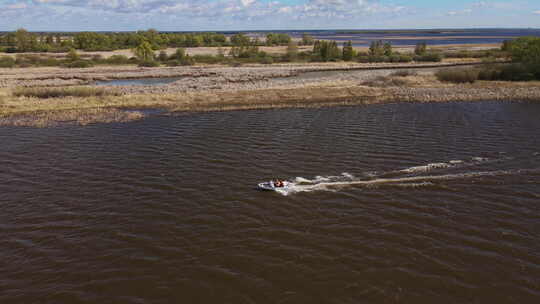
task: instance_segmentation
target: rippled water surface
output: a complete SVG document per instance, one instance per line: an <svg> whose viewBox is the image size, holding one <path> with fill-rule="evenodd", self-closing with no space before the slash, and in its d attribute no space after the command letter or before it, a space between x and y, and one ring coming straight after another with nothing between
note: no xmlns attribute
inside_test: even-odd
<svg viewBox="0 0 540 304"><path fill-rule="evenodd" d="M536 29L468 29L470 30L429 31L431 30L393 31L335 31L333 30L311 31L306 32L318 40L334 40L340 42L351 41L354 46L369 46L374 41L382 40L390 43L395 46L413 46L419 43L425 42L429 45L478 44L486 44L501 43L506 40L513 39L525 36L540 36L540 30ZM301 38L304 32L290 32L291 35L297 38Z"/></svg>
<svg viewBox="0 0 540 304"><path fill-rule="evenodd" d="M539 303L540 287L540 103L488 103L406 104L340 108L226 112L153 117L128 124L101 124L84 127L66 126L45 129L0 128L0 303L502 303ZM279 193L256 191L255 184L278 176L293 182L292 187Z"/></svg>

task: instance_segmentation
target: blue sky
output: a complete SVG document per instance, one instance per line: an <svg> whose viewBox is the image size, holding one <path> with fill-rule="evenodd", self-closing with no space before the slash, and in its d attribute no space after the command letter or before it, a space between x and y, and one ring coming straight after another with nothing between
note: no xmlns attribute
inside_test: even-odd
<svg viewBox="0 0 540 304"><path fill-rule="evenodd" d="M44 30L67 30L74 31L97 30L132 30L154 28L161 30L245 30L268 29L375 29L410 28L460 28L483 27L527 27L540 28L540 0L522 0L508 1L492 0L353 0L0 0L0 30L13 30L22 27L35 31Z"/></svg>

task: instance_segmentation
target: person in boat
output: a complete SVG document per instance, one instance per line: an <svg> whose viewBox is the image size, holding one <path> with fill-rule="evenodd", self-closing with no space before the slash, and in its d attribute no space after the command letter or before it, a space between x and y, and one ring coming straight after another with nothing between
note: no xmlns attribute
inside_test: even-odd
<svg viewBox="0 0 540 304"><path fill-rule="evenodd" d="M282 181L278 179L274 182L274 186L278 188L284 187L284 185L283 181Z"/></svg>

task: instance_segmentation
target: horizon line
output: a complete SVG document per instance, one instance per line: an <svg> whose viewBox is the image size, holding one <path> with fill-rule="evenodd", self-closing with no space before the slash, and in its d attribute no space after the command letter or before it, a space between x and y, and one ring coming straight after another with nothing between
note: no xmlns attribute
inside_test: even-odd
<svg viewBox="0 0 540 304"><path fill-rule="evenodd" d="M316 29L299 28L283 29L242 29L220 30L162 30L152 27L144 29L122 30L27 30L30 32L61 32L65 33L80 32L130 32L145 31L153 29L159 32L214 32L218 33L239 32L279 32L324 31L422 31L467 30L540 30L540 27L472 27L452 28L446 27L436 28L366 28L362 29L354 28L328 28L324 29L320 28ZM26 29L25 27L21 27L15 30L0 30L0 33L4 33L13 32L19 29Z"/></svg>

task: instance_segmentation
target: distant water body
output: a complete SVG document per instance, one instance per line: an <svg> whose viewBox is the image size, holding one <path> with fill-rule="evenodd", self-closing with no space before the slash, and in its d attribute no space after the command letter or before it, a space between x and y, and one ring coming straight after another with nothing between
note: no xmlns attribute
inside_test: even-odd
<svg viewBox="0 0 540 304"><path fill-rule="evenodd" d="M0 127L0 303L368 303L539 303L540 287L540 104L488 102L480 103L400 104L314 109L286 109L262 111L237 111L152 117L126 124L99 124L83 127L69 125L43 129L16 127ZM280 193L256 191L255 184L278 177L292 181L293 187Z"/></svg>
<svg viewBox="0 0 540 304"><path fill-rule="evenodd" d="M351 40L354 46L369 46L372 41L381 40L392 43L395 46L404 46L415 45L420 42L425 42L429 45L473 44L488 44L501 43L506 40L512 39L523 36L536 36L540 37L540 29L476 29L472 30L391 30L385 31L381 30L377 31L363 31L345 30L337 31L333 30L317 31L306 31L316 39L333 40L340 42ZM304 32L288 32L295 37L300 38Z"/></svg>

